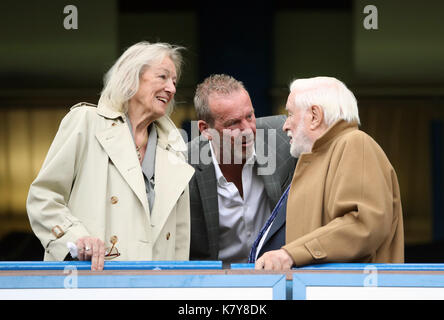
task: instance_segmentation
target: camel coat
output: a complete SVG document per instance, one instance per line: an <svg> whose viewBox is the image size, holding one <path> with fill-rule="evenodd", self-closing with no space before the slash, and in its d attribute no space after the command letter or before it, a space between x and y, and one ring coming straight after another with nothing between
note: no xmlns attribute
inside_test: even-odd
<svg viewBox="0 0 444 320"><path fill-rule="evenodd" d="M287 204L286 231L286 244L283 248L291 255L297 266L316 263L338 262L404 263L404 244L402 211L399 187L395 171L381 148L370 136L359 130L356 124L340 120L331 126L314 144L311 153L303 153L299 158L292 181Z"/></svg>
<svg viewBox="0 0 444 320"><path fill-rule="evenodd" d="M186 146L173 122L165 116L155 121L158 137L156 150L155 171L155 200L152 213L149 208L143 175L131 134L123 114L108 109L103 106L80 103L72 108L62 121L57 134L49 150L40 172L30 188L27 203L27 210L32 229L40 240L45 250L45 260L63 260L68 253L67 241L75 242L79 237L90 236L101 238L108 247L111 236L117 236L118 241L116 245L121 255L117 260L189 260L190 226L189 195L188 184L195 170L187 164L184 154Z"/></svg>

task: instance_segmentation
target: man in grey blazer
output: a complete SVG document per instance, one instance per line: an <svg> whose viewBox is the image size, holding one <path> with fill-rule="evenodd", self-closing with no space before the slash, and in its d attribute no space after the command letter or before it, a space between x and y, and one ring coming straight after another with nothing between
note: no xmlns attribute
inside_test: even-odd
<svg viewBox="0 0 444 320"><path fill-rule="evenodd" d="M224 264L247 262L252 244L280 197L291 181L297 160L289 155L289 137L281 130L286 116L273 116L256 119L249 95L241 82L227 75L212 75L198 85L194 99L198 120L197 124L201 135L188 143L188 161L195 169L195 173L190 182L191 239L190 260L222 260Z"/></svg>

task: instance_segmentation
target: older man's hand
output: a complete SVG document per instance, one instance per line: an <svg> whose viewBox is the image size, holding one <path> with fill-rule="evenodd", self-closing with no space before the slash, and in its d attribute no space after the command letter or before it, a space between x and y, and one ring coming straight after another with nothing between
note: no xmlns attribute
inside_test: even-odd
<svg viewBox="0 0 444 320"><path fill-rule="evenodd" d="M294 262L289 254L283 249L278 249L280 250L275 250L264 253L255 263L255 269L259 270L263 270L282 271L289 270L293 266Z"/></svg>

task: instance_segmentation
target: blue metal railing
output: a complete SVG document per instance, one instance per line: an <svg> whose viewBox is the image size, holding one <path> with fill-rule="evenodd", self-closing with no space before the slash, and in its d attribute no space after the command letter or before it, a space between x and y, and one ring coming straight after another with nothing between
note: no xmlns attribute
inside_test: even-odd
<svg viewBox="0 0 444 320"><path fill-rule="evenodd" d="M366 264L364 263L329 263L325 264L318 264L306 266L298 268L294 268L291 270L311 270L315 271L334 270L340 271L343 270L349 271L356 270L364 270L370 267L373 267L381 271L444 271L444 264L436 263L419 264L415 263L395 264L371 263ZM231 269L254 269L254 264L244 263L246 264L231 264Z"/></svg>
<svg viewBox="0 0 444 320"><path fill-rule="evenodd" d="M210 269L218 270L222 269L222 261L105 261L104 270L179 270ZM342 271L364 270L368 268L373 267L381 271L444 271L444 264L438 263L428 263L424 264L412 263L398 264L366 263L329 263L325 264L319 264L296 268L292 270L309 270L316 271L333 270ZM68 266L72 266L79 270L91 270L91 261L65 261L61 262L57 261L0 261L0 271L11 270L62 270ZM254 264L245 263L243 264L231 264L230 268L233 270L250 269L254 269Z"/></svg>
<svg viewBox="0 0 444 320"><path fill-rule="evenodd" d="M203 269L222 269L222 261L105 261L104 266L104 270L180 270ZM65 261L61 262L57 261L7 261L5 262L0 262L0 271L9 270L63 270L69 266L74 267L78 270L91 270L91 261Z"/></svg>

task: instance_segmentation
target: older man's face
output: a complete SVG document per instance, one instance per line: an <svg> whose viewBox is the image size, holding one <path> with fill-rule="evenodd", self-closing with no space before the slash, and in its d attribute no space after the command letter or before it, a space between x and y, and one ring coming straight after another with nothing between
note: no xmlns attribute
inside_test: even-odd
<svg viewBox="0 0 444 320"><path fill-rule="evenodd" d="M209 98L210 109L214 119L213 132L213 139L214 147L217 148L220 156L220 162L228 163L226 157L223 157L224 153L230 156L230 163L239 163L245 161L250 156L253 149L256 130L256 121L251 100L247 91L242 88L228 95L211 94Z"/></svg>
<svg viewBox="0 0 444 320"><path fill-rule="evenodd" d="M291 139L290 140L290 152L293 157L298 158L304 152L310 152L312 147L313 142L310 139L307 133L307 117L308 115L306 111L299 108L295 105L294 100L296 92L292 91L287 100L286 109L288 113L288 116L284 124L283 129Z"/></svg>

